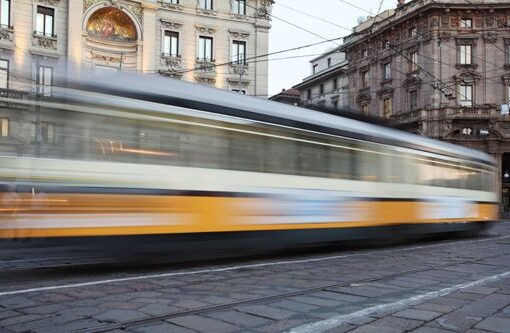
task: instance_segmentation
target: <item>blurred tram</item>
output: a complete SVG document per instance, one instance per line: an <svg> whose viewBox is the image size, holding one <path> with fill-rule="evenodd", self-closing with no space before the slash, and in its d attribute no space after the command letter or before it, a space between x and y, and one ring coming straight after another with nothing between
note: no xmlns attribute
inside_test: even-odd
<svg viewBox="0 0 510 333"><path fill-rule="evenodd" d="M254 235L269 242L285 241L289 243L324 242L396 235L400 237L432 233L480 230L497 219L497 168L493 159L481 152L354 120L188 83L149 76L120 74L100 78L85 75L55 82L51 95L35 99L13 100L3 97L0 101L26 107L36 129L22 149L0 152L0 238L83 238L193 235L197 239L209 236L234 238Z"/></svg>

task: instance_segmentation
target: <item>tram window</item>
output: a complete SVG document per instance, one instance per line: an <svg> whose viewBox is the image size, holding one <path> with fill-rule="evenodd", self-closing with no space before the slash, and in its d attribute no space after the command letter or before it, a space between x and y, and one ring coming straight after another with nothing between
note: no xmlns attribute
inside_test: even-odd
<svg viewBox="0 0 510 333"><path fill-rule="evenodd" d="M234 170L247 171L261 172L265 171L266 159L266 142L267 138L263 136L235 132L229 134L230 145L229 149L230 163L229 167Z"/></svg>
<svg viewBox="0 0 510 333"><path fill-rule="evenodd" d="M297 146L298 147L297 162L298 173L305 176L328 177L328 146L308 143L299 142Z"/></svg>
<svg viewBox="0 0 510 333"><path fill-rule="evenodd" d="M268 138L267 143L266 151L267 159L266 171L270 172L288 174L296 174L296 156L297 142L292 140L284 139L274 139Z"/></svg>
<svg viewBox="0 0 510 333"><path fill-rule="evenodd" d="M355 154L356 167L355 169L356 175L356 179L366 181L380 181L380 172L381 172L379 163L379 155L373 152L369 151L361 150L357 150ZM364 147L365 150L368 147Z"/></svg>
<svg viewBox="0 0 510 333"><path fill-rule="evenodd" d="M329 171L330 177L334 178L347 179L353 179L354 177L353 171L354 163L354 151L346 148L331 147L329 151Z"/></svg>

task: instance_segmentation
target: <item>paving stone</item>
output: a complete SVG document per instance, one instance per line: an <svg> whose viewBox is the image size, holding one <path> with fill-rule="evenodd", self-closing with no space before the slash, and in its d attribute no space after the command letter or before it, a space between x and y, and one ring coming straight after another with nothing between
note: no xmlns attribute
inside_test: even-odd
<svg viewBox="0 0 510 333"><path fill-rule="evenodd" d="M209 305L209 304L203 302L191 300L180 300L182 301L172 302L174 303L169 303L169 305L183 308L188 309L193 309L205 307Z"/></svg>
<svg viewBox="0 0 510 333"><path fill-rule="evenodd" d="M319 307L314 305L304 303L290 300L284 300L273 303L269 303L268 306L273 306L281 308L292 311L298 312L307 313L314 310L319 309Z"/></svg>
<svg viewBox="0 0 510 333"><path fill-rule="evenodd" d="M404 331L400 329L397 329L388 327L378 326L370 324L366 325L364 325L357 328L351 331L348 332L351 333L403 333Z"/></svg>
<svg viewBox="0 0 510 333"><path fill-rule="evenodd" d="M342 324L334 328L324 331L324 333L344 333L352 330L355 326L348 324Z"/></svg>
<svg viewBox="0 0 510 333"><path fill-rule="evenodd" d="M297 314L296 312L292 312L290 311L264 305L248 305L244 306L237 307L237 310L242 312L259 316L266 318L277 320L281 320L289 318Z"/></svg>
<svg viewBox="0 0 510 333"><path fill-rule="evenodd" d="M385 295L389 293L391 293L395 291L394 289L390 289L377 287L367 286L357 286L355 287L343 287L335 288L335 291L358 296L369 297L375 297Z"/></svg>
<svg viewBox="0 0 510 333"><path fill-rule="evenodd" d="M362 302L367 300L367 298L365 297L357 296L334 291L336 289L331 289L332 291L327 290L329 291L325 291L317 292L309 295L312 295L323 298L332 299L348 303Z"/></svg>
<svg viewBox="0 0 510 333"><path fill-rule="evenodd" d="M22 313L10 310L5 310L7 311L1 311L0 314L0 320L9 318L17 316L22 315Z"/></svg>
<svg viewBox="0 0 510 333"><path fill-rule="evenodd" d="M182 311L182 309L177 307L170 306L163 304L149 304L138 309L139 312L141 312L154 316L166 315L167 314L176 313Z"/></svg>
<svg viewBox="0 0 510 333"><path fill-rule="evenodd" d="M38 306L34 307L24 308L20 311L27 314L49 314L54 313L60 311L65 308L65 306L57 304L49 304L51 305Z"/></svg>
<svg viewBox="0 0 510 333"><path fill-rule="evenodd" d="M423 321L411 319L394 317L395 316L389 316L377 320L371 323L372 325L381 326L398 329L406 331L412 330L417 328L423 325Z"/></svg>
<svg viewBox="0 0 510 333"><path fill-rule="evenodd" d="M26 297L22 296L11 296L6 298L4 296L0 301L0 306L2 306L6 308L14 308L27 307L36 306L39 304L38 303Z"/></svg>
<svg viewBox="0 0 510 333"><path fill-rule="evenodd" d="M464 331L474 326L478 322L483 318L479 318L471 317L457 313L451 313L437 319L433 322L428 325L435 327L456 331Z"/></svg>
<svg viewBox="0 0 510 333"><path fill-rule="evenodd" d="M81 319L77 320L64 323L58 324L58 326L54 326L52 325L44 327L38 328L34 332L41 333L45 333L68 332L72 332L77 330L88 329L104 325L104 323L91 319ZM27 332L32 332L30 331L24 331Z"/></svg>
<svg viewBox="0 0 510 333"><path fill-rule="evenodd" d="M284 332L288 330L299 326L305 324L315 322L316 318L304 316L299 316L301 317L274 321L268 325L261 326L254 329L259 332L276 333Z"/></svg>
<svg viewBox="0 0 510 333"><path fill-rule="evenodd" d="M510 319L508 318L495 317L491 317L482 321L475 326L477 328L495 332L502 333L506 333L510 332Z"/></svg>
<svg viewBox="0 0 510 333"><path fill-rule="evenodd" d="M207 333L211 332L220 333L225 333L237 331L238 329L236 326L217 320L200 316L192 315L194 316L187 316L166 320L170 323L187 328L201 332Z"/></svg>
<svg viewBox="0 0 510 333"><path fill-rule="evenodd" d="M470 287L472 288L467 288L462 290L466 293L470 293L482 295L488 295L493 293L498 290L497 288L479 287Z"/></svg>
<svg viewBox="0 0 510 333"><path fill-rule="evenodd" d="M0 320L0 327L6 327L14 325L21 323L24 323L37 320L43 318L43 316L42 315L34 314L30 314L26 315L21 315L13 317L5 318L7 319Z"/></svg>
<svg viewBox="0 0 510 333"><path fill-rule="evenodd" d="M334 307L346 304L345 302L331 299L320 298L316 297L300 296L295 296L288 299L291 300L299 302L318 306L325 307Z"/></svg>
<svg viewBox="0 0 510 333"><path fill-rule="evenodd" d="M415 309L427 310L432 311L444 313L448 313L453 311L459 307L442 304L427 303L423 303L418 305L414 306Z"/></svg>
<svg viewBox="0 0 510 333"><path fill-rule="evenodd" d="M414 333L446 333L459 332L461 331L457 331L447 330L439 328L427 326L423 326L411 332Z"/></svg>
<svg viewBox="0 0 510 333"><path fill-rule="evenodd" d="M107 309L130 310L134 310L143 306L145 305L142 303L131 302L133 301L130 302L110 302L104 303L99 305L99 307Z"/></svg>
<svg viewBox="0 0 510 333"><path fill-rule="evenodd" d="M130 331L137 333L193 333L197 332L186 328L170 324L171 323L162 322L161 323L151 324L150 325L138 326L130 328Z"/></svg>
<svg viewBox="0 0 510 333"><path fill-rule="evenodd" d="M228 311L216 312L207 314L208 317L210 317L245 328L251 328L267 324L273 321L273 320L236 311L230 310Z"/></svg>
<svg viewBox="0 0 510 333"><path fill-rule="evenodd" d="M440 312L430 311L426 310L412 309L407 309L402 311L401 311L394 314L395 318L396 317L419 320L424 321L429 321L434 319L442 315Z"/></svg>
<svg viewBox="0 0 510 333"><path fill-rule="evenodd" d="M94 316L96 319L107 322L120 322L141 319L147 316L141 312L130 310L108 310Z"/></svg>

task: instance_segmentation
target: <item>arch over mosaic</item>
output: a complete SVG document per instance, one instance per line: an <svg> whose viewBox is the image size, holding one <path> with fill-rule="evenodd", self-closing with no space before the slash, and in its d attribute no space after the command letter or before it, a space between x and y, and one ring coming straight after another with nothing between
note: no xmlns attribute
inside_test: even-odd
<svg viewBox="0 0 510 333"><path fill-rule="evenodd" d="M137 30L135 24L128 15L118 8L110 7L106 7L96 10L90 17L87 23L87 33L91 36L118 41L133 41L137 39Z"/></svg>

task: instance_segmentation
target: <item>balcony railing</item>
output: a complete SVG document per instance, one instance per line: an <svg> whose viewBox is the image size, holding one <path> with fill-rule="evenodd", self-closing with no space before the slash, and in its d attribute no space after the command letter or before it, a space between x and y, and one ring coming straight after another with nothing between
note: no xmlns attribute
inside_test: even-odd
<svg viewBox="0 0 510 333"><path fill-rule="evenodd" d="M455 108L449 108L445 109L443 115L442 119L488 119L492 117L496 117L500 114L497 110L488 108L472 107L459 107Z"/></svg>
<svg viewBox="0 0 510 333"><path fill-rule="evenodd" d="M0 101L3 99L14 99L21 100L25 98L29 95L29 91L24 91L16 90L5 88L0 88Z"/></svg>
<svg viewBox="0 0 510 333"><path fill-rule="evenodd" d="M396 124L401 124L414 122L418 121L422 119L422 110L415 110L413 111L405 112L393 114L390 118L390 121Z"/></svg>

